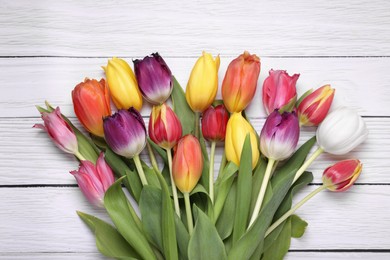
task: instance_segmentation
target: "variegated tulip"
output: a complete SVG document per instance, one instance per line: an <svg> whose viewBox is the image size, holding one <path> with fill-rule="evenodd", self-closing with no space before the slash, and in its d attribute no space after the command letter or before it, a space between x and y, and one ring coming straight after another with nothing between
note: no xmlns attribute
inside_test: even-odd
<svg viewBox="0 0 390 260"><path fill-rule="evenodd" d="M350 188L360 175L362 169L362 165L360 161L356 159L346 160L340 161L326 169L325 170L322 177L323 183L326 187L330 191L340 192L345 191Z"/></svg>
<svg viewBox="0 0 390 260"><path fill-rule="evenodd" d="M98 81L94 79L85 79L84 82L79 83L72 92L72 98L74 110L77 117L86 130L91 133L97 136L102 137L104 136L103 125L103 117L111 115L110 100L109 92L104 79Z"/></svg>
<svg viewBox="0 0 390 260"><path fill-rule="evenodd" d="M107 79L108 84L113 102L118 109L128 109L133 107L139 111L142 107L142 96L138 86L136 78L132 70L127 62L122 59L114 57L108 61L107 67L103 67L105 71Z"/></svg>
<svg viewBox="0 0 390 260"><path fill-rule="evenodd" d="M230 63L226 72L222 85L222 96L226 107L231 113L236 112L240 112L246 108L249 104L253 98L256 91L258 78L260 73L260 59L255 54L251 55L246 51Z"/></svg>

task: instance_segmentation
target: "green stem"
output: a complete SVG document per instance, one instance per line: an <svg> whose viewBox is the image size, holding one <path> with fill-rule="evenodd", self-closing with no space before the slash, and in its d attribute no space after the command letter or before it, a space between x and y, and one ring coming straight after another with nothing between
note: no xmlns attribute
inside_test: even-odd
<svg viewBox="0 0 390 260"><path fill-rule="evenodd" d="M215 154L216 142L212 140L211 145L210 157L209 174L209 194L212 204L214 204L214 160Z"/></svg>
<svg viewBox="0 0 390 260"><path fill-rule="evenodd" d="M170 176L172 191L173 196L174 204L175 211L179 218L180 218L180 210L179 203L178 199L177 190L173 177L172 170L172 156L171 149L167 149L166 151L167 151L168 162L169 168Z"/></svg>
<svg viewBox="0 0 390 260"><path fill-rule="evenodd" d="M296 181L304 172L313 162L318 156L324 152L324 151L320 146L305 162L299 169L296 173L296 174L292 183L295 183Z"/></svg>
<svg viewBox="0 0 390 260"><path fill-rule="evenodd" d="M224 169L226 165L227 159L226 161L226 156L225 149L223 149L223 152L221 162L219 169L218 176L217 178L219 179L221 176Z"/></svg>
<svg viewBox="0 0 390 260"><path fill-rule="evenodd" d="M83 156L78 150L74 155L81 161L82 161L86 160L84 156L83 158Z"/></svg>
<svg viewBox="0 0 390 260"><path fill-rule="evenodd" d="M275 160L273 159L269 159L268 162L266 170L262 183L256 202L248 227L248 229L250 228L258 216L260 211L265 194L266 190L272 171Z"/></svg>
<svg viewBox="0 0 390 260"><path fill-rule="evenodd" d="M292 208L288 211L281 217L268 228L265 234L265 238L284 221L290 216L305 203L314 196L318 193L327 188L326 187L325 185L322 185L310 193L304 198L299 202Z"/></svg>
<svg viewBox="0 0 390 260"><path fill-rule="evenodd" d="M141 182L143 186L148 185L148 183L146 179L145 174L143 170L142 165L140 160L139 155L135 155L133 158L134 161L137 169L138 174L141 180Z"/></svg>
<svg viewBox="0 0 390 260"><path fill-rule="evenodd" d="M195 112L195 137L199 139L200 137L200 123L199 125L200 117L200 112Z"/></svg>
<svg viewBox="0 0 390 260"><path fill-rule="evenodd" d="M190 193L187 192L183 193L185 202L185 206L187 219L187 222L189 234L191 236L193 232L193 223L191 207L190 203L189 194Z"/></svg>
<svg viewBox="0 0 390 260"><path fill-rule="evenodd" d="M160 173L160 170L159 170L157 162L152 148L149 142L146 142L147 147L150 159L152 166L156 173Z"/></svg>

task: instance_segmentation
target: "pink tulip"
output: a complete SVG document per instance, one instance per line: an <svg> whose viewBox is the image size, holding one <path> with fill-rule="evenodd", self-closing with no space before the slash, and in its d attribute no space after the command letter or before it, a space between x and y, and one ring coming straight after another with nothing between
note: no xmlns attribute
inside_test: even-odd
<svg viewBox="0 0 390 260"><path fill-rule="evenodd" d="M78 154L78 146L77 139L73 130L69 124L62 118L61 113L58 106L54 111L49 113L45 112L41 114L44 124L36 124L32 127L36 128L40 128L46 131L49 136L58 147L65 152L72 154Z"/></svg>
<svg viewBox="0 0 390 260"><path fill-rule="evenodd" d="M94 205L98 207L102 207L105 205L103 203L104 195L107 190L114 182L114 176L112 171L108 164L105 162L103 153L101 153L96 163L96 167L92 162L85 160L81 161L80 165L79 170L72 171L70 172L76 179L78 183L79 187L87 199Z"/></svg>
<svg viewBox="0 0 390 260"><path fill-rule="evenodd" d="M329 167L324 171L322 179L324 184L328 190L332 191L339 192L345 191L350 188L360 175L362 169L362 165L360 161L356 159L346 160L340 161L333 165Z"/></svg>

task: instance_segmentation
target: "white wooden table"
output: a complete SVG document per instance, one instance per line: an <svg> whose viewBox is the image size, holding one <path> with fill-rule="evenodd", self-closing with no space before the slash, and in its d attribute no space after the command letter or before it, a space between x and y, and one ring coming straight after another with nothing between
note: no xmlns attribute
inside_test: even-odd
<svg viewBox="0 0 390 260"><path fill-rule="evenodd" d="M100 1L79 1L73 0L51 1L14 1L0 0L0 224L0 259L103 259L97 251L92 234L76 214L77 209L106 218L105 213L89 205L78 189L75 180L68 172L77 168L77 162L70 156L64 155L52 144L44 133L31 127L40 120L34 105L42 105L45 99L61 107L64 113L74 118L70 95L72 88L85 77L103 77L101 67L111 56L119 56L129 60L159 51L181 84L185 86L192 66L202 50L221 55L220 82L230 60L246 50L261 56L262 68L258 91L270 68L287 69L289 73L302 73L298 83L299 93L329 83L337 89L334 106L343 105L356 108L365 119L371 132L368 141L343 158L357 157L365 164L362 176L351 190L343 194L324 192L313 199L297 213L310 223L302 240L293 239L288 259L390 259L390 90L390 1L312 1L308 0L284 1L194 1L187 3L180 1ZM298 199L321 183L322 169L339 159L325 154L310 168L315 176L315 182L298 195ZM259 132L263 123L265 114L261 105L261 96L259 90L248 113ZM304 130L301 136L302 141L314 134L313 130ZM146 117L150 110L146 105L142 112Z"/></svg>

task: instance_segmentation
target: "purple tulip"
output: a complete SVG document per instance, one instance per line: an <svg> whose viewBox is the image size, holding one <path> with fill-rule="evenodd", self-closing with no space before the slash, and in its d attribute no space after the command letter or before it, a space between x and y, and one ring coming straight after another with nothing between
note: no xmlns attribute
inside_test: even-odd
<svg viewBox="0 0 390 260"><path fill-rule="evenodd" d="M299 137L299 121L295 112L290 113L286 111L281 115L277 109L268 116L260 135L260 147L261 151L267 158L275 160L283 160L287 158L293 154L297 145Z"/></svg>
<svg viewBox="0 0 390 260"><path fill-rule="evenodd" d="M104 135L107 143L115 153L128 158L132 158L137 155L142 151L146 144L146 131L145 124L139 112L135 108L131 108L128 110L120 110L113 115L108 117L104 118L103 126L104 130Z"/></svg>
<svg viewBox="0 0 390 260"><path fill-rule="evenodd" d="M133 61L134 65L135 74L137 79L140 90L145 99L151 103L155 105L161 104L165 102L169 97L173 88L172 74L169 68L161 56L157 53L154 53L150 56L146 56L144 59L140 60L137 59Z"/></svg>
<svg viewBox="0 0 390 260"><path fill-rule="evenodd" d="M85 160L81 161L80 166L78 170L73 171L69 172L74 176L78 183L79 187L87 199L94 205L99 207L103 207L103 203L104 195L107 190L114 182L114 177L113 173L111 169L105 161L103 153L101 153L96 163L96 167L92 162Z"/></svg>

